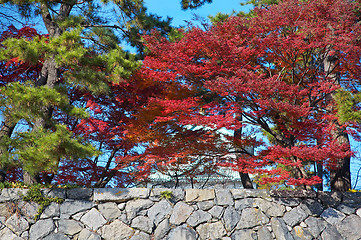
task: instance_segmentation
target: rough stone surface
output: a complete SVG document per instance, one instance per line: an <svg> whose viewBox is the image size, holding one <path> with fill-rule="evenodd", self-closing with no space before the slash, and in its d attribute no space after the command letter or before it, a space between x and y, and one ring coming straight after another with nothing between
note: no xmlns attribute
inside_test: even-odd
<svg viewBox="0 0 361 240"><path fill-rule="evenodd" d="M216 197L216 201L217 205L224 206L232 206L234 205L234 201L231 193L229 189L216 189L215 192Z"/></svg>
<svg viewBox="0 0 361 240"><path fill-rule="evenodd" d="M324 209L324 208L321 203L318 202L312 199L305 199L300 205L301 208L309 215L313 216L317 216L321 215Z"/></svg>
<svg viewBox="0 0 361 240"><path fill-rule="evenodd" d="M146 214L146 210L150 208L150 207L155 203L150 200L146 199L136 199L138 200L133 200L129 201L126 205L125 210L127 214L128 219L130 220L139 215L144 215Z"/></svg>
<svg viewBox="0 0 361 240"><path fill-rule="evenodd" d="M107 222L104 218L99 212L99 211L94 208L92 208L89 212L85 214L81 217L80 221L90 228L94 230L96 230L102 226Z"/></svg>
<svg viewBox="0 0 361 240"><path fill-rule="evenodd" d="M62 233L51 233L51 234L47 236L44 238L42 239L45 240L70 240L70 238Z"/></svg>
<svg viewBox="0 0 361 240"><path fill-rule="evenodd" d="M349 206L344 204L340 204L337 208L337 210L347 215L349 215L355 213L355 208Z"/></svg>
<svg viewBox="0 0 361 240"><path fill-rule="evenodd" d="M149 218L153 220L153 222L157 225L167 216L172 212L173 208L167 200L162 200L154 205L149 209L147 214Z"/></svg>
<svg viewBox="0 0 361 240"><path fill-rule="evenodd" d="M93 189L91 188L74 188L72 189L68 189L67 192L67 197L68 199L85 200L91 200L91 199L93 195Z"/></svg>
<svg viewBox="0 0 361 240"><path fill-rule="evenodd" d="M313 238L313 236L305 229L300 226L295 226L292 231L292 234L295 240L312 240Z"/></svg>
<svg viewBox="0 0 361 240"><path fill-rule="evenodd" d="M318 195L318 197L326 208L330 208L329 207L333 208L337 208L337 206L341 203L342 197L342 193L338 192L319 192Z"/></svg>
<svg viewBox="0 0 361 240"><path fill-rule="evenodd" d="M23 217L18 214L13 214L11 217L6 220L5 225L10 229L17 235L20 235L29 228L29 224L24 217Z"/></svg>
<svg viewBox="0 0 361 240"><path fill-rule="evenodd" d="M131 227L136 229L140 230L149 234L152 233L153 227L153 222L150 218L142 216L138 216L132 220Z"/></svg>
<svg viewBox="0 0 361 240"><path fill-rule="evenodd" d="M3 188L0 195L0 202L11 201L19 200L23 198L21 197L27 194L28 189L10 188Z"/></svg>
<svg viewBox="0 0 361 240"><path fill-rule="evenodd" d="M223 207L217 206L212 207L208 212L214 217L214 218L219 219L221 218L223 211Z"/></svg>
<svg viewBox="0 0 361 240"><path fill-rule="evenodd" d="M258 209L254 208L247 208L242 211L241 217L238 223L236 228L239 229L252 228L256 226L267 224L269 222L269 218L262 212Z"/></svg>
<svg viewBox="0 0 361 240"><path fill-rule="evenodd" d="M283 216L285 211L285 206L262 199L255 199L253 202L253 207L257 207L261 209L266 215L270 217L274 217Z"/></svg>
<svg viewBox="0 0 361 240"><path fill-rule="evenodd" d="M249 198L254 198L258 197L263 198L268 198L270 197L269 192L268 190L258 189L251 189L253 190L247 189L232 189L230 190L232 194L234 199Z"/></svg>
<svg viewBox="0 0 361 240"><path fill-rule="evenodd" d="M231 235L231 239L234 240L238 240L242 239L243 240L254 240L256 237L257 236L255 232L250 229L244 229L242 230L237 230Z"/></svg>
<svg viewBox="0 0 361 240"><path fill-rule="evenodd" d="M145 188L97 188L99 189L94 189L94 195L93 197L94 201L100 201L98 202L105 201L103 202L108 201L121 202L132 199L139 198L146 198L149 196L150 190Z"/></svg>
<svg viewBox="0 0 361 240"><path fill-rule="evenodd" d="M210 209L215 205L214 201L204 201L202 202L198 202L197 205L200 210L202 210L206 211Z"/></svg>
<svg viewBox="0 0 361 240"><path fill-rule="evenodd" d="M336 227L332 225L330 225L322 232L321 236L322 240L342 240L344 239L341 234L337 231Z"/></svg>
<svg viewBox="0 0 361 240"><path fill-rule="evenodd" d="M83 226L78 222L74 220L62 220L62 219L58 221L58 230L61 232L69 235L73 235L79 232L83 229Z"/></svg>
<svg viewBox="0 0 361 240"><path fill-rule="evenodd" d="M215 190L209 189L204 190L164 189L154 190L142 189L126 190L129 194L122 193L113 201L103 197L101 201L85 200L82 196L69 196L73 198L82 198L83 200L66 199L63 203L52 203L44 209L40 219L35 222L34 217L39 207L36 203L22 201L18 198L0 204L0 239L31 240L35 239L60 240L86 240L115 239L147 240L192 239L196 240L207 239L221 240L242 239L313 239L317 240L342 239L361 239L361 195L357 193L317 193L318 197L313 195L308 198L303 194L290 193L291 198L286 198L287 192L278 193L273 198L267 191L255 190L229 190L220 188ZM161 191L171 191L175 194L169 199L160 199ZM42 189L42 193L47 196L54 190ZM6 190L2 196L9 196L15 192ZM96 189L91 195L87 195L87 199L94 199ZM66 194L68 190L62 190L58 194ZM186 192L188 192L188 201L186 202ZM107 195L109 190L104 191Z"/></svg>
<svg viewBox="0 0 361 240"><path fill-rule="evenodd" d="M359 216L353 215L347 217L337 224L336 227L339 233L346 239L353 240L357 240L361 239L361 219Z"/></svg>
<svg viewBox="0 0 361 240"><path fill-rule="evenodd" d="M241 211L246 208L249 208L253 206L254 200L253 198L247 198L245 199L235 200L235 209L240 212Z"/></svg>
<svg viewBox="0 0 361 240"><path fill-rule="evenodd" d="M10 229L5 227L6 228L3 228L0 232L0 239L3 240L21 240L23 239L19 237L13 233Z"/></svg>
<svg viewBox="0 0 361 240"><path fill-rule="evenodd" d="M117 218L121 215L121 212L117 205L113 202L106 202L108 203L99 204L98 207L99 212L107 219L105 220L111 221Z"/></svg>
<svg viewBox="0 0 361 240"><path fill-rule="evenodd" d="M38 220L35 224L31 226L29 234L29 238L30 240L34 240L43 238L51 233L52 233L55 228L55 227L54 223L52 219L46 219L44 220Z"/></svg>
<svg viewBox="0 0 361 240"><path fill-rule="evenodd" d="M233 229L237 224L241 217L237 211L232 207L227 207L223 215L223 219L224 225L227 231L232 231Z"/></svg>
<svg viewBox="0 0 361 240"><path fill-rule="evenodd" d="M183 202L178 202L174 207L173 212L170 218L170 223L172 224L179 225L185 222L191 214L193 212L193 208L187 204Z"/></svg>
<svg viewBox="0 0 361 240"><path fill-rule="evenodd" d="M155 240L159 240L165 237L168 232L169 232L170 228L169 221L168 219L164 219L162 222L161 221L155 230L154 233L154 238Z"/></svg>
<svg viewBox="0 0 361 240"><path fill-rule="evenodd" d="M101 240L101 237L97 234L96 233L89 230L85 228L79 233L78 238L77 240Z"/></svg>
<svg viewBox="0 0 361 240"><path fill-rule="evenodd" d="M46 207L40 217L42 219L54 217L59 217L60 215L60 205L57 203L53 202L48 206Z"/></svg>
<svg viewBox="0 0 361 240"><path fill-rule="evenodd" d="M185 192L185 200L186 202L201 201L211 200L215 198L215 191L212 189L186 189Z"/></svg>
<svg viewBox="0 0 361 240"><path fill-rule="evenodd" d="M320 234L326 227L327 225L326 221L323 220L319 218L313 217L311 216L305 220L306 225L307 223L308 228L307 228L309 232L313 235L313 237L317 238Z"/></svg>
<svg viewBox="0 0 361 240"><path fill-rule="evenodd" d="M276 239L283 240L293 240L293 238L288 229L283 219L277 218L278 217L273 217L271 220L271 224L273 232L275 235Z"/></svg>
<svg viewBox="0 0 361 240"><path fill-rule="evenodd" d="M288 212L286 212L283 218L284 220L287 224L288 225L292 227L304 220L308 215L306 213L301 207L297 207Z"/></svg>
<svg viewBox="0 0 361 240"><path fill-rule="evenodd" d="M190 226L195 227L202 223L204 223L212 219L212 217L209 213L202 210L196 210L198 211L194 211L188 219L187 222Z"/></svg>
<svg viewBox="0 0 361 240"><path fill-rule="evenodd" d="M76 201L71 200L67 200L62 203L60 207L61 217L64 218L70 218L68 217L79 212L84 211L90 209L94 206L94 204L93 202L85 201L80 201L74 200Z"/></svg>
<svg viewBox="0 0 361 240"><path fill-rule="evenodd" d="M212 239L218 239L226 235L226 231L222 223L223 222L217 221L219 222L211 223L206 223L201 225L197 227L197 231L199 234L201 240Z"/></svg>
<svg viewBox="0 0 361 240"><path fill-rule="evenodd" d="M327 222L331 224L335 224L343 220L346 216L346 215L332 208L327 208L326 211L325 209L321 215L321 217L327 221Z"/></svg>
<svg viewBox="0 0 361 240"><path fill-rule="evenodd" d="M262 226L262 227L258 229L257 235L258 239L267 240L273 240L272 234L271 233L267 227L268 226Z"/></svg>
<svg viewBox="0 0 361 240"><path fill-rule="evenodd" d="M33 202L28 202L20 201L18 205L18 209L19 208L21 213L26 219L29 223L34 223L34 217L37 213L40 206L37 203Z"/></svg>
<svg viewBox="0 0 361 240"><path fill-rule="evenodd" d="M134 234L130 239L131 240L150 240L150 235L146 233L142 232L138 232Z"/></svg>
<svg viewBox="0 0 361 240"><path fill-rule="evenodd" d="M168 237L168 240L195 240L197 239L197 235L196 231L191 228L187 227L187 225L181 225L171 230Z"/></svg>
<svg viewBox="0 0 361 240"><path fill-rule="evenodd" d="M106 239L116 239L123 240L128 239L133 235L134 231L133 229L117 219L118 220L113 221L111 224L103 226L101 229L101 235Z"/></svg>

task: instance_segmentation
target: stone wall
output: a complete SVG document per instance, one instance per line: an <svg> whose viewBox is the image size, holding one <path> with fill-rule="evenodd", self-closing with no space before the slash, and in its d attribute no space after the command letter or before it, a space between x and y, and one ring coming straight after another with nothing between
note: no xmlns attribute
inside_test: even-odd
<svg viewBox="0 0 361 240"><path fill-rule="evenodd" d="M179 240L206 239L235 239L239 240L256 239L266 240L271 239L361 239L361 193L337 193L292 191L284 192L270 192L262 190L226 189L184 189L135 189L43 189L43 194L52 197L56 196L66 199L62 204L52 203L42 212L39 220L33 221L39 207L36 203L22 201L21 195L27 194L25 189L3 189L0 196L0 240L23 239L37 239L58 240L73 239L84 240L109 239L156 240L160 239ZM171 191L173 196L169 199L165 199L167 191Z"/></svg>

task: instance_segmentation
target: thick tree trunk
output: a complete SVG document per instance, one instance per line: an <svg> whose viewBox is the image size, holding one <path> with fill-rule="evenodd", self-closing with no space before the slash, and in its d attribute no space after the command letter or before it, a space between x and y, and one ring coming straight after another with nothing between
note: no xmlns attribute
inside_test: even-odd
<svg viewBox="0 0 361 240"><path fill-rule="evenodd" d="M330 171L330 179L331 191L341 191L343 192L351 189L350 159L350 156L342 159L337 159L336 169ZM326 77L333 80L335 84L340 85L340 78L339 74L335 70L337 63L337 56L330 56L329 53L331 50L331 46L325 56L324 63L324 69ZM334 125L335 130L331 132L334 140L337 140L338 143L347 145L349 150L351 149L350 141L345 128L341 126L337 120L330 123ZM328 110L331 114L335 110L333 105L329 104ZM329 103L334 99L334 94L331 94L329 98L325 100Z"/></svg>
<svg viewBox="0 0 361 240"><path fill-rule="evenodd" d="M351 157L347 157L342 159L337 159L336 168L337 169L334 169L330 170L330 181L331 191L339 191L343 192L347 191L352 188L351 187L351 182L350 163ZM349 150L351 149L349 138L345 128L341 127L336 121L336 129L337 130L332 133L334 138L336 138L338 143L341 144L345 144L347 145Z"/></svg>
<svg viewBox="0 0 361 240"><path fill-rule="evenodd" d="M243 188L248 189L254 189L253 184L250 178L248 173L239 172L239 173L243 187ZM236 140L241 138L242 128L241 128L234 131L234 139L236 142ZM237 155L239 155L238 153Z"/></svg>

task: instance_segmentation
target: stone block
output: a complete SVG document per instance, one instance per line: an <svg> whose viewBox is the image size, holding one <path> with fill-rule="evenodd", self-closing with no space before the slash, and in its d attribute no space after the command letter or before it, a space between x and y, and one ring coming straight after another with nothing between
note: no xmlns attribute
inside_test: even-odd
<svg viewBox="0 0 361 240"><path fill-rule="evenodd" d="M54 223L52 219L47 219L43 220L39 220L34 224L31 227L29 233L29 239L32 240L36 240L41 239L45 237L54 231L55 227Z"/></svg>
<svg viewBox="0 0 361 240"><path fill-rule="evenodd" d="M173 208L167 200L163 200L155 204L150 208L148 210L147 214L150 219L152 219L156 226L157 225L162 221L163 221L164 218L168 216L172 213Z"/></svg>
<svg viewBox="0 0 361 240"><path fill-rule="evenodd" d="M233 240L252 240L256 239L257 235L253 230L249 229L246 229L242 230L237 230L232 233L231 238Z"/></svg>
<svg viewBox="0 0 361 240"><path fill-rule="evenodd" d="M179 226L171 230L168 236L168 239L166 240L195 240L197 239L197 235L196 231L191 228L190 228L185 224L180 226Z"/></svg>
<svg viewBox="0 0 361 240"><path fill-rule="evenodd" d="M79 232L78 239L76 240L101 240L101 237L96 233L85 228L84 227L80 233Z"/></svg>
<svg viewBox="0 0 361 240"><path fill-rule="evenodd" d="M169 200L173 202L177 202L183 200L184 200L185 193L183 189L178 189L160 188L152 188L150 194L149 199L153 201L158 201L162 200L161 195L162 192L168 191L172 192L172 198L170 199Z"/></svg>
<svg viewBox="0 0 361 240"><path fill-rule="evenodd" d="M192 213L188 219L187 222L190 226L195 227L202 223L204 223L212 219L212 217L209 213L202 210L197 210Z"/></svg>
<svg viewBox="0 0 361 240"><path fill-rule="evenodd" d="M226 235L226 231L222 223L223 222L218 221L218 222L211 223L207 223L199 225L196 230L199 234L201 240L212 239L219 239Z"/></svg>
<svg viewBox="0 0 361 240"><path fill-rule="evenodd" d="M107 222L103 216L101 215L99 211L94 208L92 208L92 209L81 217L80 221L86 225L91 229L96 230L106 224Z"/></svg>
<svg viewBox="0 0 361 240"><path fill-rule="evenodd" d="M156 240L160 240L164 238L169 231L170 230L169 219L164 219L163 221L159 223L159 224L156 228L154 232L154 239Z"/></svg>
<svg viewBox="0 0 361 240"><path fill-rule="evenodd" d="M197 205L200 210L202 210L206 211L212 208L215 204L213 200L211 200L207 201L197 202Z"/></svg>
<svg viewBox="0 0 361 240"><path fill-rule="evenodd" d="M3 188L0 195L0 202L12 201L21 200L23 196L25 196L28 190L29 189L13 188Z"/></svg>
<svg viewBox="0 0 361 240"><path fill-rule="evenodd" d="M351 240L357 240L361 239L361 219L359 216L355 215L352 215L347 217L337 224L336 223L336 228L341 235L346 239Z"/></svg>
<svg viewBox="0 0 361 240"><path fill-rule="evenodd" d="M16 235L20 236L23 232L29 229L29 224L26 220L25 218L18 214L14 214L8 218L5 223L6 226L13 231Z"/></svg>
<svg viewBox="0 0 361 240"><path fill-rule="evenodd" d="M313 216L309 217L304 221L307 225L308 226L307 229L312 235L314 238L318 238L321 232L326 228L327 224L327 222L319 218L313 217L311 217Z"/></svg>
<svg viewBox="0 0 361 240"><path fill-rule="evenodd" d="M223 211L223 207L219 206L215 206L208 211L214 218L219 219L222 217Z"/></svg>
<svg viewBox="0 0 361 240"><path fill-rule="evenodd" d="M239 213L232 207L231 208L230 206L225 209L222 219L224 223L224 225L227 231L232 231L239 221L241 217Z"/></svg>
<svg viewBox="0 0 361 240"><path fill-rule="evenodd" d="M341 203L342 197L342 193L340 192L318 192L318 197L324 206L327 208L331 207L332 208L337 208L340 203Z"/></svg>
<svg viewBox="0 0 361 240"><path fill-rule="evenodd" d="M345 240L342 236L337 230L335 226L331 225L328 225L326 229L322 232L321 237L322 240Z"/></svg>
<svg viewBox="0 0 361 240"><path fill-rule="evenodd" d="M145 188L96 188L98 189L94 189L94 201L105 202L109 201L116 202L122 202L133 199L137 198L141 198L143 199L148 197L150 192L150 190Z"/></svg>
<svg viewBox="0 0 361 240"><path fill-rule="evenodd" d="M154 226L153 222L150 218L143 216L137 216L132 220L131 227L135 229L137 229L146 233L151 234L153 230L153 226Z"/></svg>
<svg viewBox="0 0 361 240"><path fill-rule="evenodd" d="M62 218L68 218L73 215L80 212L85 211L92 208L95 205L94 202L78 200L65 200L60 206L61 219Z"/></svg>
<svg viewBox="0 0 361 240"><path fill-rule="evenodd" d="M313 216L319 216L323 212L324 208L322 204L317 201L316 201L312 199L306 199L305 201L304 199L300 205L300 206L308 215Z"/></svg>
<svg viewBox="0 0 361 240"><path fill-rule="evenodd" d="M275 235L276 239L293 240L293 238L286 225L283 219L277 217L273 217L272 219L271 217L271 222L272 230Z"/></svg>
<svg viewBox="0 0 361 240"><path fill-rule="evenodd" d="M292 231L292 234L295 240L313 240L313 236L305 229L300 226L295 226Z"/></svg>
<svg viewBox="0 0 361 240"><path fill-rule="evenodd" d="M19 237L12 232L9 228L6 227L4 228L0 231L0 239L7 240L23 240L23 238Z"/></svg>
<svg viewBox="0 0 361 240"><path fill-rule="evenodd" d="M92 200L93 193L93 189L91 188L72 188L74 189L69 189L66 191L67 197L68 199L83 200Z"/></svg>
<svg viewBox="0 0 361 240"><path fill-rule="evenodd" d="M297 224L298 224L308 217L307 213L300 207L299 206L295 208L294 208L290 211L285 213L283 219L286 223L288 226L293 227Z"/></svg>
<svg viewBox="0 0 361 240"><path fill-rule="evenodd" d="M60 219L58 222L58 228L59 232L65 233L65 234L69 235L73 235L80 232L83 228L83 226L78 222L74 220Z"/></svg>
<svg viewBox="0 0 361 240"><path fill-rule="evenodd" d="M234 205L234 201L231 193L229 189L216 189L215 192L216 197L216 201L217 205L224 206L232 206Z"/></svg>
<svg viewBox="0 0 361 240"><path fill-rule="evenodd" d="M154 204L155 203L148 199L135 199L137 200L132 200L127 202L125 208L125 212L126 210L128 220L132 220L135 217L139 215L146 215L147 211L150 207L154 205Z"/></svg>
<svg viewBox="0 0 361 240"><path fill-rule="evenodd" d="M185 197L185 201L188 202L196 202L209 200L213 200L215 197L215 193L213 189L186 189Z"/></svg>
<svg viewBox="0 0 361 240"><path fill-rule="evenodd" d="M256 198L256 197L268 199L270 198L269 192L268 190L260 189L232 189L230 190L232 194L234 199L251 198Z"/></svg>
<svg viewBox="0 0 361 240"><path fill-rule="evenodd" d="M50 234L41 240L70 240L70 238L62 233L52 233Z"/></svg>
<svg viewBox="0 0 361 240"><path fill-rule="evenodd" d="M117 218L121 215L121 212L117 205L113 202L105 202L107 203L100 204L98 205L98 209L101 214L107 219L105 220L111 221Z"/></svg>
<svg viewBox="0 0 361 240"><path fill-rule="evenodd" d="M174 207L172 214L170 218L170 223L175 225L179 225L185 222L194 210L193 207L192 207L185 203L180 201Z"/></svg>
<svg viewBox="0 0 361 240"><path fill-rule="evenodd" d="M321 217L329 223L333 225L334 225L343 220L346 216L346 215L340 212L333 208L327 208L326 211L325 209L321 215Z"/></svg>
<svg viewBox="0 0 361 240"><path fill-rule="evenodd" d="M256 226L262 226L268 223L269 221L269 219L263 212L256 208L247 208L242 211L241 217L236 227L236 229L241 229L252 228Z"/></svg>
<svg viewBox="0 0 361 240"><path fill-rule="evenodd" d="M121 221L117 219L108 225L104 225L100 230L100 231L102 238L107 239L111 239L124 240L128 239L133 235L134 231L133 229L125 224Z"/></svg>

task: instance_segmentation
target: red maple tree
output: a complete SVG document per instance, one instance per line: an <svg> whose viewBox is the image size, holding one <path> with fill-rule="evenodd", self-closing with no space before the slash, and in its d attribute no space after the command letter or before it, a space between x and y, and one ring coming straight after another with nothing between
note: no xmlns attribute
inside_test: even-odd
<svg viewBox="0 0 361 240"><path fill-rule="evenodd" d="M244 136L237 141L238 148L254 144L262 146L256 156L242 155L235 161L227 163L239 172L264 174L260 183L280 182L289 185L313 185L321 182L322 174L310 171L313 165L325 166L331 172L342 168L341 176L347 184L332 189L344 191L350 188L349 161L352 154L347 135L353 127L359 127L353 122L339 123L336 114L335 92L341 88L356 92L360 79L360 46L359 42L360 28L355 10L358 5L349 1L337 0L308 1L288 0L267 9L255 9L255 17L232 17L205 30L193 28L183 33L184 37L174 43L156 33L145 37L150 54L145 59L142 71L146 78L161 83L165 92L163 98L156 98L149 102L149 109L158 109L159 115L154 118L154 125L173 126L183 129L189 125L209 127L214 132L223 127L232 130L242 128L255 127L269 138L268 144ZM213 140L200 133L197 142ZM149 156L154 164L159 157L149 150ZM171 143L163 144L163 149L167 149ZM167 158L171 162L178 158Z"/></svg>

